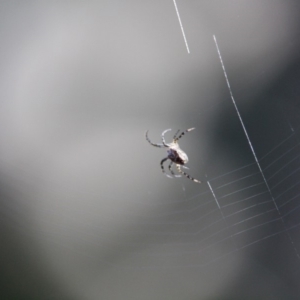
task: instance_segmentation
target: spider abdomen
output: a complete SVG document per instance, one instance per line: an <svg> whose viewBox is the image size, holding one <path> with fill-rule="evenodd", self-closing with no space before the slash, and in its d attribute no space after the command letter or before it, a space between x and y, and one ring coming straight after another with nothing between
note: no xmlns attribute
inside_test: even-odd
<svg viewBox="0 0 300 300"><path fill-rule="evenodd" d="M177 164L183 165L187 163L188 161L188 157L185 152L178 148L179 149L175 149L169 148L171 149L167 150L168 156L168 158L172 161Z"/></svg>

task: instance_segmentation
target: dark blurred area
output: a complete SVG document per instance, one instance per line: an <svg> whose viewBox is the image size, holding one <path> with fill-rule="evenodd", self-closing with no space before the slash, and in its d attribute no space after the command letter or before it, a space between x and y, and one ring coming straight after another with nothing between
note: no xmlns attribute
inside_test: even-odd
<svg viewBox="0 0 300 300"><path fill-rule="evenodd" d="M282 0L250 1L245 0L176 2L189 48L188 54L173 1L118 1L92 2L3 2L0 9L1 65L0 155L1 285L0 299L173 299L195 300L200 299L299 299L300 240L299 235L299 179L300 111L299 2ZM160 133L170 127L173 131L165 135L169 141L178 128L182 130L192 127L197 127L180 142L190 159L188 173L204 182L200 186L185 178L170 179L162 175L159 164L166 152L150 147L143 134L148 128L151 141L160 143ZM250 145L229 93L212 35L216 36L233 94L253 149ZM243 199L253 200L249 210ZM260 171L253 154L256 155L264 176Z"/></svg>

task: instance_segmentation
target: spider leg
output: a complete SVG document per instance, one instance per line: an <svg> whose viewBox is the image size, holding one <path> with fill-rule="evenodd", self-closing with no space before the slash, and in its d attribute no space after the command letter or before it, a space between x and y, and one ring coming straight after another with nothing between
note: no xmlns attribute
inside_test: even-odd
<svg viewBox="0 0 300 300"><path fill-rule="evenodd" d="M146 140L153 146L161 148L168 147L164 144L158 144L152 143L148 137L148 129L145 134Z"/></svg>
<svg viewBox="0 0 300 300"><path fill-rule="evenodd" d="M164 162L168 160L170 158L167 157L163 159L160 164L161 165L161 169L163 173L164 174L168 177L170 178L174 178L173 177L165 173L164 166L163 167Z"/></svg>
<svg viewBox="0 0 300 300"><path fill-rule="evenodd" d="M177 131L174 136L173 138L173 142L175 140L177 135L180 131L181 130L177 130Z"/></svg>
<svg viewBox="0 0 300 300"><path fill-rule="evenodd" d="M171 160L171 163L169 165L169 169L171 174L175 177L181 177L181 175L176 175L172 169L171 168L171 167L173 163Z"/></svg>
<svg viewBox="0 0 300 300"><path fill-rule="evenodd" d="M189 179L197 183L201 183L202 182L192 177L183 171L182 171L180 167L182 166L178 164L176 164L176 167L179 173L185 176Z"/></svg>
<svg viewBox="0 0 300 300"><path fill-rule="evenodd" d="M173 140L174 143L178 143L177 142L183 135L185 135L185 133L189 132L195 129L196 128L192 128L188 129L182 132L178 137Z"/></svg>
<svg viewBox="0 0 300 300"><path fill-rule="evenodd" d="M168 130L163 131L161 136L163 145L166 147L168 147L167 143L165 142L164 135L166 132L171 131L171 129L166 129Z"/></svg>

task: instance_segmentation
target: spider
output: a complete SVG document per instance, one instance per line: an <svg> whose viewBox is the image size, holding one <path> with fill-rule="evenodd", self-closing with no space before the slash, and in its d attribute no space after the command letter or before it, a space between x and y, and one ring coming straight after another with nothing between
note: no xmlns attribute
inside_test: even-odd
<svg viewBox="0 0 300 300"><path fill-rule="evenodd" d="M147 141L153 146L161 148L167 148L167 151L168 155L166 158L162 159L161 163L160 163L162 171L166 176L171 177L165 173L164 166L163 167L164 162L168 160L168 159L171 161L168 168L171 174L176 177L180 177L180 175L175 175L171 167L174 162L179 173L185 176L193 181L197 183L201 183L202 182L192 177L186 173L182 170L181 169L181 165L183 168L187 168L184 166L188 161L188 157L186 153L180 149L178 142L179 139L186 133L191 131L195 129L196 128L191 128L184 131L178 136L177 135L180 131L179 129L175 134L171 143L167 144L164 137L165 133L171 130L172 129L168 129L162 132L161 139L162 137L162 144L158 144L152 143L148 137L148 129L145 134L146 138Z"/></svg>

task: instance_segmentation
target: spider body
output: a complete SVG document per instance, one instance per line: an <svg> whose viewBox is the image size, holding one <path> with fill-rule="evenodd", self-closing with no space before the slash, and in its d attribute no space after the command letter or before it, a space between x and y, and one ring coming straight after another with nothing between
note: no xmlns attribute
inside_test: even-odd
<svg viewBox="0 0 300 300"><path fill-rule="evenodd" d="M184 165L188 162L188 157L185 152L180 149L178 145L179 144L173 144L175 145L169 144L169 149L167 150L168 156L169 159L173 162L177 164Z"/></svg>
<svg viewBox="0 0 300 300"><path fill-rule="evenodd" d="M184 134L191 131L195 129L196 128L191 128L184 131L177 137L178 132L180 131L177 131L173 138L173 141L169 144L165 142L164 134L172 129L168 129L163 132L161 136L162 140L162 144L158 144L152 143L148 137L148 131L145 132L146 140L153 146L161 148L167 148L167 157L162 160L160 164L161 166L162 171L166 176L171 177L171 176L166 174L163 165L165 161L169 160L171 161L169 165L169 170L172 175L176 177L180 177L180 175L175 175L175 174L171 168L172 164L174 163L179 173L185 176L195 182L200 183L202 182L196 179L195 179L189 175L185 172L181 170L181 166L185 167L184 166L188 161L188 157L186 153L182 150L181 150L179 146L178 141Z"/></svg>

